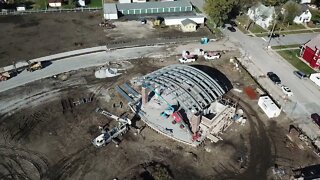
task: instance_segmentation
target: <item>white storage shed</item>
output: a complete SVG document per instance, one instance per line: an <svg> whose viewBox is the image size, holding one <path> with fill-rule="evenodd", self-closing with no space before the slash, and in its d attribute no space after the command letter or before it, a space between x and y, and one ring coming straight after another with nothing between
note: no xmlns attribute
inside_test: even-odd
<svg viewBox="0 0 320 180"><path fill-rule="evenodd" d="M309 77L311 81L315 83L316 85L320 86L320 73L314 73L309 75L311 76Z"/></svg>
<svg viewBox="0 0 320 180"><path fill-rule="evenodd" d="M131 0L119 0L119 3L131 3Z"/></svg>
<svg viewBox="0 0 320 180"><path fill-rule="evenodd" d="M205 18L204 16L179 16L175 17L165 17L164 20L165 25L170 26L177 25L181 25L181 22L187 19L189 19L193 21L194 22L199 25L204 24Z"/></svg>
<svg viewBox="0 0 320 180"><path fill-rule="evenodd" d="M132 0L133 3L144 3L148 1L145 0Z"/></svg>
<svg viewBox="0 0 320 180"><path fill-rule="evenodd" d="M117 4L111 3L105 3L104 6L104 19L110 20L113 19L118 19L118 11L116 5Z"/></svg>
<svg viewBox="0 0 320 180"><path fill-rule="evenodd" d="M261 96L258 101L258 104L259 106L265 113L269 118L278 117L280 115L281 111L281 110L273 101L269 96Z"/></svg>

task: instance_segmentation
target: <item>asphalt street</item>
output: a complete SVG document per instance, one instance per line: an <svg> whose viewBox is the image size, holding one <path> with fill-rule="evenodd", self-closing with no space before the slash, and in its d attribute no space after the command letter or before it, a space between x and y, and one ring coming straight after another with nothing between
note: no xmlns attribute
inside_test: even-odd
<svg viewBox="0 0 320 180"><path fill-rule="evenodd" d="M282 45L299 44L303 44L305 43L316 36L316 35L320 33L305 33L301 34L290 34L283 37L283 36L278 37L280 38L272 38L270 44L272 46ZM269 38L267 37L263 37L261 38L264 42L268 42L269 40Z"/></svg>
<svg viewBox="0 0 320 180"><path fill-rule="evenodd" d="M310 118L310 114L315 112L320 113L320 102L316 100L320 98L319 87L309 80L299 80L293 73L295 68L275 52L266 48L268 44L268 39L259 37L250 37L237 30L237 32L231 32L226 29L222 29L223 33L229 38L229 41L235 43L240 49L243 55L241 62L244 64L247 69L281 106L288 116L301 126L305 127L304 129L310 137L315 137L320 136L320 134ZM313 37L317 35L317 33L309 33L307 34L292 34L272 40L270 44L272 46L276 45L299 44L305 43ZM285 85L289 87L295 95L289 99L284 98L284 94L279 86L277 86L267 78L259 78L271 71L277 74ZM205 0L191 0L191 2L201 10L203 8Z"/></svg>
<svg viewBox="0 0 320 180"><path fill-rule="evenodd" d="M148 47L141 47L121 49L116 50L112 51L106 51L90 54L67 58L56 61L52 61L52 64L42 69L33 72L29 72L26 70L22 71L18 76L11 78L6 81L0 82L0 92L2 92L40 79L53 76L61 73L79 69L84 68L96 66L103 65L110 61L118 61L143 57L148 56L155 52L161 51L162 47L158 46L150 46Z"/></svg>

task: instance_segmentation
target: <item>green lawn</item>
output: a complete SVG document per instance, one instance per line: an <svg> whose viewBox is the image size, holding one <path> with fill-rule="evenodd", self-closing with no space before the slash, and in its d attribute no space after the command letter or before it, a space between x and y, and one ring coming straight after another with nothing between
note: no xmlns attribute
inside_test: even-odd
<svg viewBox="0 0 320 180"><path fill-rule="evenodd" d="M294 24L296 23L293 24L288 26L284 28L284 31L289 30L297 30L302 29L300 30L307 29L301 24Z"/></svg>
<svg viewBox="0 0 320 180"><path fill-rule="evenodd" d="M300 44L292 44L290 45L286 45L272 46L272 49L276 50L280 49L291 48L299 48L300 46Z"/></svg>
<svg viewBox="0 0 320 180"><path fill-rule="evenodd" d="M308 29L304 30L295 31L285 32L279 32L282 34L296 34L307 33L311 33L314 31L310 30L306 30Z"/></svg>
<svg viewBox="0 0 320 180"><path fill-rule="evenodd" d="M241 31L246 33L246 31L244 27L246 25L248 25L249 21L249 17L246 15L240 15L242 16L238 16L236 19L238 23L238 26L241 26L241 29L238 27ZM260 26L253 23L250 26L249 31L251 31L251 32L256 34L257 33L261 33L268 32Z"/></svg>
<svg viewBox="0 0 320 180"><path fill-rule="evenodd" d="M102 7L102 0L91 0L89 5L87 6L92 7Z"/></svg>
<svg viewBox="0 0 320 180"><path fill-rule="evenodd" d="M316 72L312 69L298 58L297 55L299 55L300 51L299 49L295 50L288 50L278 51L276 52L280 55L296 68L300 71L301 71L307 74L313 73Z"/></svg>

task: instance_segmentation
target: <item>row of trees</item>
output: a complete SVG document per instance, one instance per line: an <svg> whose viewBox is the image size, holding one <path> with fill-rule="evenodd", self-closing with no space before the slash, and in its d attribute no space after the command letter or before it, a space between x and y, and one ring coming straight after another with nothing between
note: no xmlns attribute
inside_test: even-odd
<svg viewBox="0 0 320 180"><path fill-rule="evenodd" d="M247 12L248 8L254 5L259 2L267 6L275 6L277 17L279 21L290 24L292 23L294 18L298 15L300 7L296 4L300 2L300 0L295 0L297 3L291 2L293 3L285 3L289 0L260 0L262 1L256 0L206 0L206 4L204 9L206 13L210 16L212 21L218 26L220 26L230 19L232 19L243 12ZM320 0L312 0L312 4L320 5ZM282 5L285 10L284 14L281 13L282 9Z"/></svg>

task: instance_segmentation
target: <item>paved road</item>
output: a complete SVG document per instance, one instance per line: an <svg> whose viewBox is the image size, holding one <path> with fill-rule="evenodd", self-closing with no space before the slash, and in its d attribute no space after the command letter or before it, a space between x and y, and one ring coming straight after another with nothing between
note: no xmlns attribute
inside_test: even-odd
<svg viewBox="0 0 320 180"><path fill-rule="evenodd" d="M245 54L249 58L248 63L251 63L257 67L257 72L259 71L260 75L268 73L266 72L272 71L279 75L283 83L290 87L294 93L293 101L297 101L305 105L306 110L310 113L312 112L319 111L320 107L320 103L313 100L316 98L320 98L320 93L318 88L312 82L308 80L304 81L299 79L293 75L293 71L296 70L293 66L285 61L279 56L275 52L265 49L266 45L266 42L262 42L258 37L255 38L249 37L245 35L239 31L232 33L228 31L224 30L224 32L230 39L232 41L236 43L243 49ZM273 90L280 95L282 95L281 89L277 87ZM271 86L276 86L271 83L266 82Z"/></svg>
<svg viewBox="0 0 320 180"><path fill-rule="evenodd" d="M282 35L280 38L273 38L270 43L271 46L282 45L299 44L303 44L310 40L311 39L319 34L320 33L305 33L301 34L290 34L283 37ZM270 39L267 37L262 37L261 39L266 42Z"/></svg>
<svg viewBox="0 0 320 180"><path fill-rule="evenodd" d="M2 92L25 84L30 82L55 75L73 70L95 66L102 65L109 61L121 60L139 58L139 57L148 56L154 52L160 51L162 47L158 46L151 46L149 47L141 47L122 49L111 51L106 52L106 51L85 55L78 56L74 57L71 57L56 61L52 61L52 64L40 70L32 72L29 72L25 70L21 72L18 76L12 78L6 81L0 82L0 92Z"/></svg>

